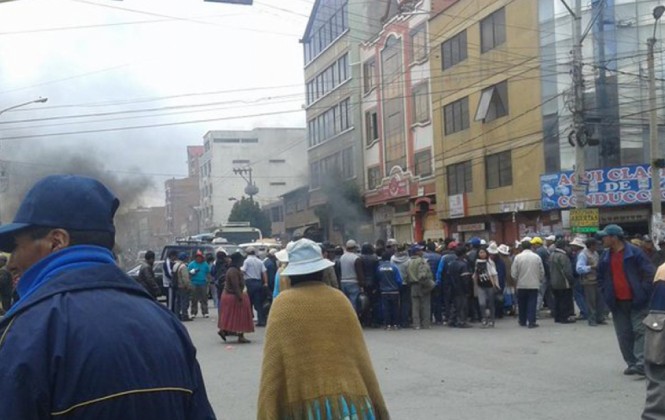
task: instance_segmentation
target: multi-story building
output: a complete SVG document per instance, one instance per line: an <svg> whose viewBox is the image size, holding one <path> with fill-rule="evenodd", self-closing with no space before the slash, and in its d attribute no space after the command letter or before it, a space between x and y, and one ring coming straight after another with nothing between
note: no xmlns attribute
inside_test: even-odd
<svg viewBox="0 0 665 420"><path fill-rule="evenodd" d="M399 13L396 3L391 3L396 11L391 19L386 22L378 36L361 45L363 137L365 175L365 204L372 210L375 235L382 238L394 238L401 242L443 237L443 229L435 211L435 180L433 166L433 128L430 107L430 58L439 54L432 54L428 41L428 13L430 9L430 0L419 1L418 13Z"/></svg>
<svg viewBox="0 0 665 420"><path fill-rule="evenodd" d="M199 206L200 197L199 194L199 177L188 177L180 179L173 178L165 182L166 226L171 238L180 237L201 233L202 225L200 217L201 214Z"/></svg>
<svg viewBox="0 0 665 420"><path fill-rule="evenodd" d="M306 29L301 41L304 49L308 159L309 166L310 206L315 207L325 206L329 200L340 199L328 197L334 188L328 184L343 181L354 181L362 189L364 176L362 132L361 92L359 46L360 42L374 37L381 28L383 18L387 18L390 11L385 5L393 3L380 0L354 1L339 0L317 0L314 4ZM329 223L318 220L331 241L342 242L344 234Z"/></svg>
<svg viewBox="0 0 665 420"><path fill-rule="evenodd" d="M200 161L200 181L199 186L201 198L200 204L202 227L208 229L218 226L227 221L234 203L244 195L253 195L253 199L263 206L279 200L281 195L296 187L307 184L306 130L302 128L257 128L250 131L226 131L216 130L207 132L204 137L204 153ZM252 183L256 186L258 192L247 189L250 173Z"/></svg>
<svg viewBox="0 0 665 420"><path fill-rule="evenodd" d="M543 129L540 76L541 72L538 15L538 2L531 0L461 0L457 1L438 1L430 22L430 45L436 52L431 61L431 80L437 208L440 219L446 222L446 233L461 240L474 236L492 237L500 241L512 241L529 229L542 231L553 228L541 219L538 175L544 171Z"/></svg>
<svg viewBox="0 0 665 420"><path fill-rule="evenodd" d="M619 223L627 232L645 234L648 230L651 215L649 125L650 106L648 100L647 39L652 37L655 23L652 13L653 8L663 2L634 0L595 0L581 2L582 21L585 25L596 15L596 20L583 44L583 56L585 83L584 105L587 134L600 140L598 147L584 147L588 181L587 206L599 208L599 224ZM569 143L572 120L570 107L567 102L571 85L570 78L557 63L569 56L571 48L571 16L558 0L539 0L540 43L542 56L541 112L544 135L545 165L541 183L543 217L566 220L566 210L576 205L572 188L572 172L575 162L575 150ZM660 151L661 155L665 148L665 133L662 129L665 56L660 52L665 33L659 23L656 27L656 70Z"/></svg>

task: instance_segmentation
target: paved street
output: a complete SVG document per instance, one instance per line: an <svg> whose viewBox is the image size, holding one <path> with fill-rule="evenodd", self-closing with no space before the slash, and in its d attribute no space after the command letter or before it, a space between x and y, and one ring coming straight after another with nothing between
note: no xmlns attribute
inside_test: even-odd
<svg viewBox="0 0 665 420"><path fill-rule="evenodd" d="M393 419L415 419L448 418L476 420L484 418L517 420L582 419L638 419L643 405L645 381L621 375L624 368L611 325L591 328L582 323L571 325L555 325L551 319L540 320L541 328L530 330L518 327L514 318L499 321L495 329L484 330L477 328L462 330L439 327L422 331L407 330L401 331L366 330L366 338L383 392ZM263 328L248 336L254 343L247 345L224 344L216 334L216 319L199 319L186 324L198 350L209 396L219 418L233 420L255 419L263 337Z"/></svg>

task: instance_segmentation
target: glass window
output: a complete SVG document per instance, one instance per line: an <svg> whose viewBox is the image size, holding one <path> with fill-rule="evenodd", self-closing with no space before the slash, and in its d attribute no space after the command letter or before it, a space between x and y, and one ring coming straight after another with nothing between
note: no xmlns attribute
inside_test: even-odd
<svg viewBox="0 0 665 420"><path fill-rule="evenodd" d="M365 113L365 135L366 145L369 145L379 138L378 133L378 125L377 114L376 110L370 110Z"/></svg>
<svg viewBox="0 0 665 420"><path fill-rule="evenodd" d="M426 60L428 55L426 24L422 24L411 33L411 37L412 57L413 62L420 62Z"/></svg>
<svg viewBox="0 0 665 420"><path fill-rule="evenodd" d="M445 42L441 45L442 50L442 69L445 70L463 61L467 58L467 42L466 29Z"/></svg>
<svg viewBox="0 0 665 420"><path fill-rule="evenodd" d="M353 159L353 148L348 148L343 150L342 155L342 170L341 170L343 178L346 179L352 178L354 176Z"/></svg>
<svg viewBox="0 0 665 420"><path fill-rule="evenodd" d="M414 175L422 177L427 177L432 175L432 158L431 149L428 149L415 153L414 159L415 161Z"/></svg>
<svg viewBox="0 0 665 420"><path fill-rule="evenodd" d="M364 93L370 92L375 86L375 59L373 58L363 64L363 81Z"/></svg>
<svg viewBox="0 0 665 420"><path fill-rule="evenodd" d="M446 136L469 128L469 120L468 97L466 97L444 106L444 132Z"/></svg>
<svg viewBox="0 0 665 420"><path fill-rule="evenodd" d="M481 96L477 110L475 120L478 121L490 122L498 118L508 115L509 111L507 81L505 81L485 89L481 92Z"/></svg>
<svg viewBox="0 0 665 420"><path fill-rule="evenodd" d="M430 120L430 110L429 106L430 102L429 95L429 88L427 80L413 88L413 108L412 123L424 123Z"/></svg>
<svg viewBox="0 0 665 420"><path fill-rule="evenodd" d="M448 196L472 192L472 165L471 160L447 166L446 170L447 176Z"/></svg>
<svg viewBox="0 0 665 420"><path fill-rule="evenodd" d="M374 190L379 186L381 181L381 177L380 166L375 166L367 169L367 173L368 187L369 190Z"/></svg>
<svg viewBox="0 0 665 420"><path fill-rule="evenodd" d="M486 168L486 183L487 189L492 189L512 185L512 162L511 151L507 151L487 156L485 160Z"/></svg>
<svg viewBox="0 0 665 420"><path fill-rule="evenodd" d="M310 185L312 189L318 188L320 187L321 177L321 163L322 162L319 161L312 163L310 167Z"/></svg>
<svg viewBox="0 0 665 420"><path fill-rule="evenodd" d="M505 9L501 8L484 19L480 22L481 48L481 52L484 53L491 50L504 43L506 39L505 28Z"/></svg>

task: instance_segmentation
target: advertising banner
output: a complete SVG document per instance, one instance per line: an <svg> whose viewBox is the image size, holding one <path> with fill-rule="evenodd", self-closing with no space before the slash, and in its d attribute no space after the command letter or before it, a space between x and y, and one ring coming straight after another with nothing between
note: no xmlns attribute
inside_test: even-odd
<svg viewBox="0 0 665 420"><path fill-rule="evenodd" d="M646 204L651 202L651 170L650 165L631 165L626 166L588 170L583 181L587 188L587 207L602 207ZM562 172L562 173L542 175L540 180L541 194L541 208L545 210L574 208L576 204L573 188L575 181L575 176L573 171ZM665 186L663 179L663 172L661 169L661 188ZM665 198L665 190L663 190L663 198Z"/></svg>

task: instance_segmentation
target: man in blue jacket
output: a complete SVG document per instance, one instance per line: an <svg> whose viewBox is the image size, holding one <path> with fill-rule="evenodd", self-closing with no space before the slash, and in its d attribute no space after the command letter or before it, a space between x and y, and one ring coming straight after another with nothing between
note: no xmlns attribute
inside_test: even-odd
<svg viewBox="0 0 665 420"><path fill-rule="evenodd" d="M625 375L644 375L644 327L642 323L648 312L648 307L655 270L654 266L641 249L625 241L623 229L619 225L610 224L597 234L601 237L606 248L600 259L598 270L598 280L602 295L612 314L612 319L622 355L628 366L624 371Z"/></svg>
<svg viewBox="0 0 665 420"><path fill-rule="evenodd" d="M208 400L195 350L185 329L170 311L153 300L145 290L116 266L111 250L115 241L113 218L120 203L106 187L93 178L57 175L42 179L27 193L12 223L0 227L0 250L12 253L10 268L21 275L17 287L19 299L0 323L0 412L3 420L46 419L90 419L101 420L216 419Z"/></svg>

